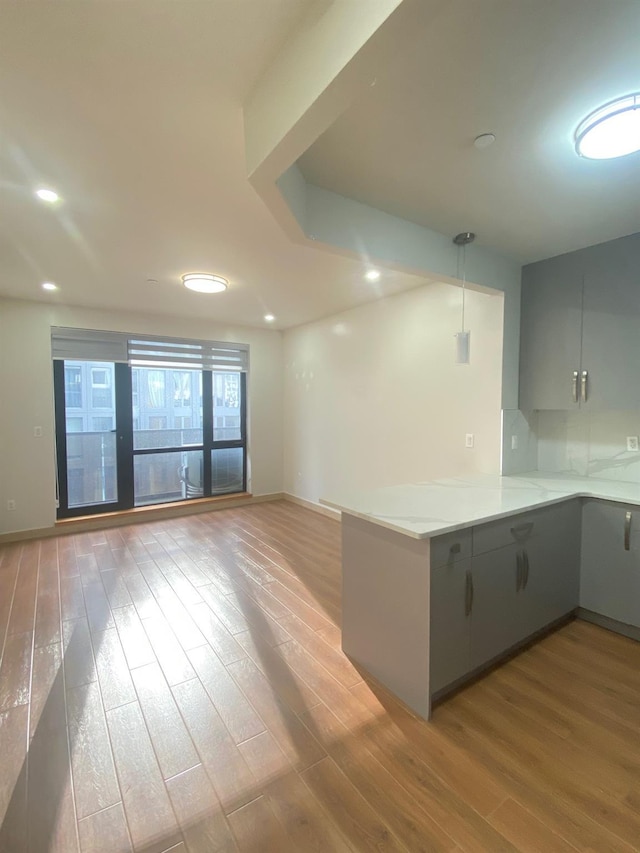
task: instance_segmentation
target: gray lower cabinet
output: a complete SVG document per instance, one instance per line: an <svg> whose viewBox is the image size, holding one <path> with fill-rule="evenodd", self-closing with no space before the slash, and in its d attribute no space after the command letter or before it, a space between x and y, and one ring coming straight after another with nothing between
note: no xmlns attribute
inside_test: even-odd
<svg viewBox="0 0 640 853"><path fill-rule="evenodd" d="M580 607L626 625L640 627L640 507L590 499L584 502L582 526L582 561L580 587Z"/></svg>
<svg viewBox="0 0 640 853"><path fill-rule="evenodd" d="M431 574L431 649L435 652L431 658L430 682L432 694L462 677L470 670L471 558L461 560L436 567Z"/></svg>
<svg viewBox="0 0 640 853"><path fill-rule="evenodd" d="M473 557L472 574L473 594L472 598L470 643L471 649L470 661L472 670L479 667L496 657L517 642L518 634L516 617L518 550L517 546L512 545Z"/></svg>
<svg viewBox="0 0 640 853"><path fill-rule="evenodd" d="M580 538L581 508L578 499L477 527L472 530L472 556L456 561L453 551L447 564L431 568L430 691L432 697L492 661L523 640L574 610L578 605L580 573ZM442 554L441 542L434 538L433 554Z"/></svg>
<svg viewBox="0 0 640 853"><path fill-rule="evenodd" d="M533 536L528 543L524 543L521 553L522 568L517 601L517 641L527 637L549 624L559 619L576 608L579 601L581 508L579 499L538 511L536 515L541 528L541 535Z"/></svg>

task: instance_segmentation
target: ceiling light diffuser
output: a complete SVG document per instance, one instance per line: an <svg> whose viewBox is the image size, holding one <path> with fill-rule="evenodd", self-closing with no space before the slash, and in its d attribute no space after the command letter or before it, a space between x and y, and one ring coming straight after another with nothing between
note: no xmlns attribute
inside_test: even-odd
<svg viewBox="0 0 640 853"><path fill-rule="evenodd" d="M577 153L581 156L590 159L610 159L625 156L640 150L640 93L635 93L615 100L599 108L586 117L578 127L575 134L575 145Z"/></svg>
<svg viewBox="0 0 640 853"><path fill-rule="evenodd" d="M375 269L371 269L365 274L365 278L369 281L376 281L380 279L381 275L380 271Z"/></svg>
<svg viewBox="0 0 640 853"><path fill-rule="evenodd" d="M272 314L268 314L264 315L264 320L267 322L272 322L275 320L275 316Z"/></svg>
<svg viewBox="0 0 640 853"><path fill-rule="evenodd" d="M44 188L40 188L35 191L35 195L41 200L50 203L54 203L59 200L59 195L54 191L50 189Z"/></svg>
<svg viewBox="0 0 640 853"><path fill-rule="evenodd" d="M51 291L58 290L57 285L51 282L46 282L42 284L42 288L45 290Z"/></svg>
<svg viewBox="0 0 640 853"><path fill-rule="evenodd" d="M199 273L191 273L182 276L182 280L186 288L203 293L217 293L226 290L229 282L224 278L218 275Z"/></svg>

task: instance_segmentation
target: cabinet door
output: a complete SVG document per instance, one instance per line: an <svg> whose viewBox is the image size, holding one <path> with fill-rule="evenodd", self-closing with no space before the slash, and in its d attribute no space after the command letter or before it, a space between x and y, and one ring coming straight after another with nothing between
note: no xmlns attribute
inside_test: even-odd
<svg viewBox="0 0 640 853"><path fill-rule="evenodd" d="M568 410L579 406L573 399L572 386L573 372L580 369L583 276L581 264L571 254L525 266L522 275L520 378L520 408L524 410L541 409Z"/></svg>
<svg viewBox="0 0 640 853"><path fill-rule="evenodd" d="M583 407L596 410L640 408L640 339L638 331L640 327L640 289L638 285L638 272L640 261L640 233L589 249L588 261L585 265L583 341L582 369L588 371L587 400Z"/></svg>
<svg viewBox="0 0 640 853"><path fill-rule="evenodd" d="M640 508L594 500L584 502L582 524L582 553L580 583L580 606L628 625L640 627ZM625 525L627 512L631 512L631 523L628 540L629 550L625 550Z"/></svg>
<svg viewBox="0 0 640 853"><path fill-rule="evenodd" d="M579 501L574 501L541 511L540 535L527 543L522 552L523 567L521 588L518 598L518 624L520 640L576 609L579 600L581 507Z"/></svg>
<svg viewBox="0 0 640 853"><path fill-rule="evenodd" d="M483 664L505 651L518 640L518 631L516 614L519 548L514 545L472 557L472 569L473 591L471 613L471 663L474 668Z"/></svg>
<svg viewBox="0 0 640 853"><path fill-rule="evenodd" d="M470 599L471 559L465 559L432 569L431 578L430 691L433 694L467 673L470 669L469 643L470 621Z"/></svg>

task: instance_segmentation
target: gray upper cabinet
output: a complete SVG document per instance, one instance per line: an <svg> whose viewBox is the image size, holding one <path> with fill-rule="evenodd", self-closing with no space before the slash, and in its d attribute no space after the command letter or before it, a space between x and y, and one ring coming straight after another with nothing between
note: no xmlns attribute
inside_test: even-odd
<svg viewBox="0 0 640 853"><path fill-rule="evenodd" d="M580 584L580 606L588 610L625 624L640 628L640 507L594 500L586 500L583 505L582 528L582 560Z"/></svg>
<svg viewBox="0 0 640 853"><path fill-rule="evenodd" d="M523 267L522 286L520 391L520 409L635 409L640 408L640 372L637 367L640 350L640 233Z"/></svg>
<svg viewBox="0 0 640 853"><path fill-rule="evenodd" d="M584 281L582 370L586 371L586 401L582 404L585 408L597 410L608 409L636 409L640 407L640 265L640 234L603 244L590 253L589 262L586 266Z"/></svg>
<svg viewBox="0 0 640 853"><path fill-rule="evenodd" d="M572 256L566 255L524 267L522 277L520 379L520 408L524 410L543 409L559 410L578 407L578 396L573 389L573 383L580 368L582 324L582 298L583 278L582 273L571 260Z"/></svg>

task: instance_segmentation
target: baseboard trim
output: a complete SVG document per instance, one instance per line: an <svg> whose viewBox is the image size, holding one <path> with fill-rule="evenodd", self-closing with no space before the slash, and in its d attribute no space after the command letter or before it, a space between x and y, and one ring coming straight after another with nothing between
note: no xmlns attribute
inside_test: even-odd
<svg viewBox="0 0 640 853"><path fill-rule="evenodd" d="M11 532L0 534L0 544L24 541L109 528L205 513L231 508L246 506L285 499L285 493L279 492L262 495L244 495L235 497L204 499L154 507L147 507L83 517L60 520L50 527Z"/></svg>
<svg viewBox="0 0 640 853"><path fill-rule="evenodd" d="M341 520L341 512L312 501L294 495L286 492L282 494L284 501L288 501L297 505L311 510L326 517L339 521Z"/></svg>
<svg viewBox="0 0 640 853"><path fill-rule="evenodd" d="M640 642L640 628L619 621L611 618L580 607L577 611L577 617L605 629L627 637Z"/></svg>

